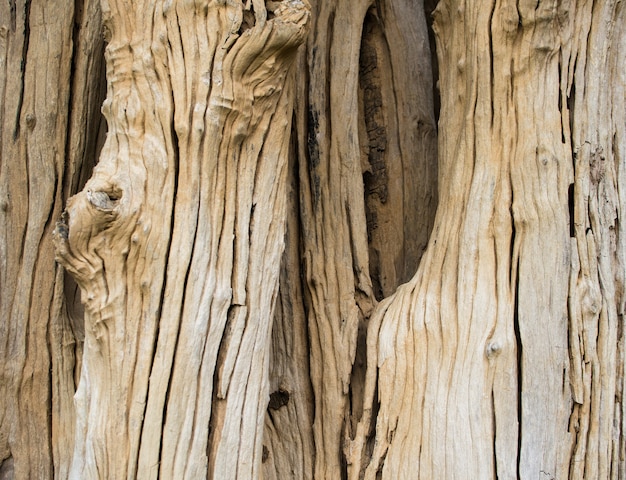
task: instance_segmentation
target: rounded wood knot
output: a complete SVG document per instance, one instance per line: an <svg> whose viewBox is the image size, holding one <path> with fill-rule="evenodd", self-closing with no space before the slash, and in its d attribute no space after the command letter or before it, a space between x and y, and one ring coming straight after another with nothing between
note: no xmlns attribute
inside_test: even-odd
<svg viewBox="0 0 626 480"><path fill-rule="evenodd" d="M87 190L86 194L89 202L95 207L99 210L104 211L110 211L114 209L117 205L122 195L121 189L113 188L109 191L99 191Z"/></svg>
<svg viewBox="0 0 626 480"><path fill-rule="evenodd" d="M32 131L35 128L36 124L36 117L34 113L28 113L25 118L25 122L28 129Z"/></svg>
<svg viewBox="0 0 626 480"><path fill-rule="evenodd" d="M487 346L486 353L487 358L493 358L497 356L501 353L502 349L502 347L500 343L496 341L491 341L493 342L489 342Z"/></svg>

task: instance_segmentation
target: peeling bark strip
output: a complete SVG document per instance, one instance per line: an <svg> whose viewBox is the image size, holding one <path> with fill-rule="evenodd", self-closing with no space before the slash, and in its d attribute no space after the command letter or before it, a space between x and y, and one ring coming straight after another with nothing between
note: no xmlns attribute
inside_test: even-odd
<svg viewBox="0 0 626 480"><path fill-rule="evenodd" d="M348 446L348 472L351 479L497 478L502 479L625 478L624 333L626 242L624 199L626 134L625 84L626 9L622 2L461 2L441 0L435 13L442 104L439 142L440 200L433 235L415 277L375 309L368 332L368 364L363 412L354 441ZM573 203L574 238L570 238L570 199Z"/></svg>
<svg viewBox="0 0 626 480"><path fill-rule="evenodd" d="M76 396L77 430L70 478L257 478L261 464L263 419L269 394L267 381L269 336L284 235L285 179L292 97L285 87L296 48L304 39L308 10L304 2L227 1L199 2L101 2L108 45L106 50L108 93L103 109L110 128L99 162L82 192L69 200L64 221L57 226L55 238L58 259L79 283L85 307L85 346L82 372Z"/></svg>

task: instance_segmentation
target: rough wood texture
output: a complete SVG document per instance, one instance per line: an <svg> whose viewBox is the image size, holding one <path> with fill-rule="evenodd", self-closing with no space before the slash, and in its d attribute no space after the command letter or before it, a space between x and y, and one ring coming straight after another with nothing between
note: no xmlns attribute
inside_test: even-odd
<svg viewBox="0 0 626 480"><path fill-rule="evenodd" d="M561 77L561 91L563 102L567 99L572 127L570 132L575 174L570 206L573 210L568 321L571 365L570 372L573 405L570 420L572 443L569 472L571 479L595 478L626 479L626 401L623 384L626 359L624 348L624 325L626 309L625 276L626 272L626 13L623 3L610 1L583 5L569 13L574 19L565 31L564 68ZM612 79L605 86L604 79Z"/></svg>
<svg viewBox="0 0 626 480"><path fill-rule="evenodd" d="M390 293L412 274L427 240L432 223L436 189L436 141L432 103L432 81L425 21L421 8L414 8L413 2L380 2L375 9L372 2L316 2L312 7L312 24L307 47L307 68L300 76L295 119L299 165L300 211L302 229L302 258L310 342L310 374L314 397L315 479L340 478L345 462L343 448L352 434L351 409L359 416L364 360L364 333L367 320L378 296Z"/></svg>
<svg viewBox="0 0 626 480"><path fill-rule="evenodd" d="M372 317L368 334L368 370L364 413L352 451L350 478L469 478L624 478L623 351L624 275L623 199L625 122L623 69L624 7L620 2L581 2L561 5L554 2L441 2L435 13L442 103L439 144L440 200L432 238L415 277L382 303ZM610 86L601 87L601 78L613 78Z"/></svg>
<svg viewBox="0 0 626 480"><path fill-rule="evenodd" d="M623 387L626 244L626 8L621 1L501 1L317 0L312 3L310 33L303 48L308 10L299 0L102 1L51 2L10 0L0 4L0 479L58 478L474 479L626 479L626 410ZM98 109L104 97L102 15L106 22L108 94L103 110L110 125L101 160L85 187L106 135ZM66 200L84 185L57 228L56 243L65 272L53 262L52 230ZM424 10L432 12L434 5L438 62L432 60ZM432 84L432 69L438 80L440 103Z"/></svg>
<svg viewBox="0 0 626 480"><path fill-rule="evenodd" d="M279 291L272 330L272 354L269 367L270 395L263 436L263 480L292 478L301 479L314 479L313 472L315 448L313 438L313 397L310 379L309 360L309 341L303 297L302 271L300 263L300 229L298 211L298 198L297 183L293 181L297 172L296 156L291 153L288 174L288 195L285 242L285 251L282 262ZM299 55L301 62L304 55Z"/></svg>
<svg viewBox="0 0 626 480"><path fill-rule="evenodd" d="M75 342L76 329L81 330L82 316L70 314L78 301L65 302L64 272L55 265L51 232L68 196L74 193L94 162L100 119L99 107L103 98L100 68L103 64L99 6L98 1L76 2L11 1L0 4L0 462L0 478L66 478L74 427L73 402L76 356L80 357L80 344Z"/></svg>
<svg viewBox="0 0 626 480"><path fill-rule="evenodd" d="M303 42L308 11L299 0L277 4L230 2L110 2L102 2L106 38L108 96L102 109L110 127L101 158L84 190L69 201L64 222L57 225L55 237L58 259L78 282L85 306L85 343L81 375L76 396L76 438L70 478L256 478L261 465L263 416L268 394L269 337L284 233L285 179L292 97L283 87L298 44Z"/></svg>

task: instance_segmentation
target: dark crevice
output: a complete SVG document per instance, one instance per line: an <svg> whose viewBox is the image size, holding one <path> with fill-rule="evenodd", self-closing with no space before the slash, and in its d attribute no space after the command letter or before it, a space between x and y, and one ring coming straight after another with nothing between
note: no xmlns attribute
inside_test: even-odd
<svg viewBox="0 0 626 480"><path fill-rule="evenodd" d="M269 451L267 447L268 446L263 445L262 448L262 460L261 458L262 463L264 463L268 460L269 456Z"/></svg>
<svg viewBox="0 0 626 480"><path fill-rule="evenodd" d="M224 382L225 376L224 368L229 350L236 348L235 358L237 358L242 343L240 339L234 338L235 330L240 313L247 306L238 304L231 304L228 309L226 323L225 323L218 350L217 358L215 366L214 379L214 389L220 399L225 398L228 394L228 387L222 398L220 391L219 384ZM230 380L226 380L226 384L230 385ZM243 333L239 335L243 336Z"/></svg>
<svg viewBox="0 0 626 480"><path fill-rule="evenodd" d="M243 16L240 28L239 27L238 34L240 35L244 33L244 32L253 28L255 24L255 15L252 4L249 9L243 9Z"/></svg>
<svg viewBox="0 0 626 480"><path fill-rule="evenodd" d="M489 56L490 80L490 114L491 112L490 123L491 127L493 127L494 117L494 106L495 102L494 95L495 86L494 59L494 50L492 29L493 27L493 18L495 10L495 6L492 6L490 13L489 20L487 26L488 30L489 46L488 50Z"/></svg>
<svg viewBox="0 0 626 480"><path fill-rule="evenodd" d="M307 112L307 149L310 169L316 169L320 162L319 143L317 140L317 136L319 133L319 113L309 105Z"/></svg>
<svg viewBox="0 0 626 480"><path fill-rule="evenodd" d="M31 199L31 186L30 163L30 157L28 148L24 148L24 161L25 177L27 180L25 183L26 189L26 193L25 197L26 201L24 206L26 211L30 210ZM19 250L17 253L17 258L19 258L21 268L24 261L24 255L29 228L28 222L24 222L26 223L23 227L22 233L23 232L20 242Z"/></svg>
<svg viewBox="0 0 626 480"><path fill-rule="evenodd" d="M15 479L15 473L14 458L10 454L7 458L0 462L0 480L11 480Z"/></svg>
<svg viewBox="0 0 626 480"><path fill-rule="evenodd" d="M380 403L378 395L378 382L376 382L373 398L369 429L362 459L361 471L364 471L367 466L368 459L373 458L374 451L376 444L376 424L380 407ZM420 458L419 453L416 458Z"/></svg>
<svg viewBox="0 0 626 480"><path fill-rule="evenodd" d="M12 32L16 32L16 1L14 0L9 0L10 18L10 27Z"/></svg>
<svg viewBox="0 0 626 480"><path fill-rule="evenodd" d="M172 355L172 367L169 371L169 376L163 403L163 410L161 419L162 430L166 420L169 398L171 391L172 372L174 371L174 361L178 344L178 337L180 333L180 326L176 333L177 337L174 341L174 347ZM178 139L172 121L170 132L173 144L174 160L174 175L173 198L177 198L179 173L179 150ZM166 264L165 268L165 273L157 310L156 318L161 318L165 301L165 294L167 289L168 281L167 275L168 267ZM170 258L172 253L172 241L174 234L174 215L171 215L168 243L165 252L165 258ZM161 332L160 329L160 322L157 322L154 339L155 343L152 353L151 366L151 371L154 366L159 344L158 344ZM159 465L162 459L163 447L162 435L159 444L158 459ZM142 426L139 442L140 446L142 443L141 435L143 437L144 430ZM148 403L147 401L144 406L144 414L143 421L145 421L145 414ZM189 275L189 270L185 279L185 285ZM138 469L138 461L136 467Z"/></svg>
<svg viewBox="0 0 626 480"><path fill-rule="evenodd" d="M516 232L515 223L514 219L512 206L510 207L511 229L510 251L509 256L511 262L512 262L509 274L509 284L512 285L514 281L513 276L517 274L515 269L513 263L517 261L515 257L515 250ZM513 201L511 197L511 206Z"/></svg>
<svg viewBox="0 0 626 480"><path fill-rule="evenodd" d="M565 136L565 132L563 126L563 118L564 114L563 107L563 102L564 92L562 88L561 88L558 95L557 102L557 106L559 114L561 121L561 143L566 145L567 140ZM562 72L561 60L559 59L558 67L559 75L559 84L563 83L562 82L561 76Z"/></svg>
<svg viewBox="0 0 626 480"><path fill-rule="evenodd" d="M168 381L163 404L163 413L161 419L161 429L163 429L166 422L169 399L171 392L172 375L175 370L176 360L179 343L182 314L185 304L184 300L190 275L190 266L188 264L182 289L183 295L178 314L178 327L176 330L176 337L173 341L175 346L172 351L170 367L168 371ZM171 247L171 242L174 222L172 219L170 238L167 253L167 258L170 258L172 254ZM154 360L157 350L160 331L158 329L155 339L156 344L153 352L152 367L154 367ZM166 275L161 294L161 303L165 299L164 295L167 288L167 273ZM159 450L158 461L161 462L163 443L162 436L159 443ZM159 307L162 311L163 303ZM193 258L193 249L190 257ZM166 272L169 267L165 266ZM162 316L159 314L159 318ZM143 427L142 432L143 435Z"/></svg>
<svg viewBox="0 0 626 480"><path fill-rule="evenodd" d="M521 474L520 470L521 466L522 431L523 427L522 406L523 374L523 366L522 362L523 358L523 348L519 320L519 274L515 274L517 275L514 281L514 313L513 322L517 351L517 398L518 406L517 410L518 416L518 432L517 465L517 472L518 478L521 478ZM516 259L517 263L516 272L519 272L519 259Z"/></svg>
<svg viewBox="0 0 626 480"><path fill-rule="evenodd" d="M19 93L18 94L18 102L16 114L15 128L13 134L13 140L16 141L20 134L20 119L23 105L26 75L26 70L28 53L30 30L30 14L31 0L26 0L24 7L24 23L22 51L20 67L21 80ZM13 3L11 6L12 25L15 21L15 5Z"/></svg>
<svg viewBox="0 0 626 480"><path fill-rule="evenodd" d="M385 122L381 76L379 70L382 66L381 51L385 42L384 35L376 7L371 7L365 17L363 24L359 63L359 113L362 118L360 124L365 130L361 136L361 141L365 143L364 148L366 155L362 160L364 196L367 235L369 244L370 274L375 297L380 301L384 296L382 284L380 258L378 250L372 244L375 230L379 227L379 210L388 200L389 181L387 164L388 134Z"/></svg>
<svg viewBox="0 0 626 480"><path fill-rule="evenodd" d="M325 52L324 54L326 63L325 68L325 76L327 80L324 87L324 97L325 101L324 108L325 115L323 117L326 123L325 128L326 138L324 144L330 146L332 143L331 139L332 131L332 121L333 111L331 101L331 90L330 83L332 79L332 73L333 71L330 52ZM334 41L334 33L335 9L333 8L330 13L328 18L327 41L327 45L333 45ZM324 156L326 161L330 161L328 153ZM326 171L331 171L328 166Z"/></svg>
<svg viewBox="0 0 626 480"><path fill-rule="evenodd" d="M358 422L362 421L363 411L363 406L367 368L367 325L365 321L360 321L357 333L357 343L355 357L352 368L350 382L350 388L348 400L350 404L350 420L345 427L349 429L348 433L351 440L354 440Z"/></svg>
<svg viewBox="0 0 626 480"><path fill-rule="evenodd" d="M438 59L436 49L436 38L433 27L434 18L433 17L433 13L437 6L440 0L424 0L424 8L427 24L428 34L431 56L433 94L433 98L435 121L435 125L438 126L438 124L440 113L441 101L438 81L439 79L439 74Z"/></svg>
<svg viewBox="0 0 626 480"><path fill-rule="evenodd" d="M226 355L225 349L227 349L229 324L231 323L231 315L232 305L228 312L224 333L221 338L216 360L215 369L213 373L212 386L211 410L208 427L208 437L206 449L207 458L211 458L211 453L219 443L221 438L223 425L223 418L220 422L218 419L224 413L225 405L225 400L220 398L218 394L219 390L220 376L218 373ZM214 478L213 467L210 464L208 478Z"/></svg>
<svg viewBox="0 0 626 480"><path fill-rule="evenodd" d="M291 395L289 391L281 387L278 390L271 393L268 405L268 409L273 410L277 410L284 406L288 404L290 400L290 395Z"/></svg>
<svg viewBox="0 0 626 480"><path fill-rule="evenodd" d="M75 88L77 65L77 53L80 49L80 31L83 15L83 4L79 1L74 1L74 17L72 35L72 50L71 67L69 75L68 90L69 88L68 96L69 100L67 110L67 125L65 147L65 162L63 162L63 167L62 180L66 186L73 168L71 168L71 146L73 135L73 122L72 122L74 106L73 98L75 97ZM86 137L92 137L92 130L88 127ZM64 192L66 196L75 192ZM65 196L64 201L68 200Z"/></svg>
<svg viewBox="0 0 626 480"><path fill-rule="evenodd" d="M574 183L571 183L568 188L568 198L569 220L569 229L570 237L575 237L575 188Z"/></svg>
<svg viewBox="0 0 626 480"><path fill-rule="evenodd" d="M378 462L378 468L376 474L376 480L382 480L383 476L383 469L385 465L385 463L386 457L389 451L387 448L385 451ZM420 450L416 458L421 458L421 447L420 445ZM393 438L393 433L390 439L389 440L390 445Z"/></svg>
<svg viewBox="0 0 626 480"><path fill-rule="evenodd" d="M293 207L295 212L302 212L301 197L298 193L302 191L299 156L298 153L301 150L297 128L296 110L292 113L291 137L291 147L292 149L289 167L293 165L293 199L294 203ZM304 300L307 291L304 270L302 264L296 263L298 271L295 281L299 282L298 288L303 300L301 304L302 306L303 319L308 319L309 315L308 306L310 302ZM297 214L296 230L298 258L302 259L304 254L303 232L304 228L302 215ZM310 364L307 364L308 371L305 376L307 383L306 391L313 392L313 386L310 371ZM306 344L305 351L310 352L310 345L311 339L309 335L309 331L305 322L304 329L305 331L304 336ZM315 401L311 399L311 406L312 418L314 418L315 412ZM284 233L289 234L288 223ZM285 243L286 251L288 243L286 238Z"/></svg>
<svg viewBox="0 0 626 480"><path fill-rule="evenodd" d="M572 83L568 94L566 99L567 107L569 113L570 147L572 150L572 160L573 174L576 178L576 166L577 154L575 150L575 142L573 137L574 133L574 122L575 100L575 83Z"/></svg>
<svg viewBox="0 0 626 480"><path fill-rule="evenodd" d="M498 459L497 444L497 430L496 407L495 403L494 392L492 388L491 395L491 402L492 422L493 436L492 443L493 453L492 457L493 463L493 471L496 479L498 478L497 457Z"/></svg>
<svg viewBox="0 0 626 480"><path fill-rule="evenodd" d="M317 209L319 205L321 197L321 180L317 168L320 162L320 157L318 137L319 133L319 114L310 104L307 109L307 145L308 163L310 179L310 184L311 196L314 208Z"/></svg>

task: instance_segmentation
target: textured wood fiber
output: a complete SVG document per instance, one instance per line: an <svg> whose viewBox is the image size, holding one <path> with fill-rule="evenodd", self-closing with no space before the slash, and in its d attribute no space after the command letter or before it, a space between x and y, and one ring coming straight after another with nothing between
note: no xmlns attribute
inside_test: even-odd
<svg viewBox="0 0 626 480"><path fill-rule="evenodd" d="M423 11L411 2L316 2L312 4L312 24L297 88L295 119L301 234L305 310L307 314L311 380L315 413L313 427L315 449L313 478L338 478L345 469L344 446L348 445L360 408L365 360L364 340L367 321L378 297L391 293L400 283L410 278L425 246L432 223L436 193L436 142L428 39Z"/></svg>
<svg viewBox="0 0 626 480"><path fill-rule="evenodd" d="M350 478L500 478L624 478L623 351L624 271L623 202L624 84L623 80L624 8L620 2L441 2L435 13L442 104L439 137L439 207L430 243L414 278L381 304L373 315L368 332L368 368L364 414L356 438ZM602 78L616 79L602 88Z"/></svg>
<svg viewBox="0 0 626 480"><path fill-rule="evenodd" d="M269 336L284 232L285 180L292 95L284 87L296 48L303 41L308 11L302 2L267 4L256 2L185 2L103 2L107 66L107 97L102 110L110 126L99 162L82 192L69 200L64 222L57 226L55 238L58 258L79 284L85 307L85 343L81 375L76 396L76 440L69 478L257 478L261 464L263 415L266 407Z"/></svg>
<svg viewBox="0 0 626 480"><path fill-rule="evenodd" d="M80 303L74 296L71 285L65 283L63 271L55 264L51 233L69 195L75 192L95 162L100 121L99 107L104 96L102 85L102 43L99 2L89 1L79 4L68 2L11 1L0 4L0 471L1 478L66 478L73 443L74 417L73 395L75 387L76 363L80 358L81 313L73 314Z"/></svg>
<svg viewBox="0 0 626 480"><path fill-rule="evenodd" d="M0 478L416 478L625 479L626 413L623 394L625 282L626 21L623 1L425 2L427 11L436 3L437 61L432 66L422 2L313 1L310 34L288 77L306 17L294 2L103 2L108 48L108 98L104 108L110 130L100 164L82 193L72 200L56 235L60 256L80 288L53 262L51 232L67 198L83 187L105 138L98 108L103 98L100 2L7 1L0 10ZM431 68L437 72L441 109L438 133L435 124Z"/></svg>

